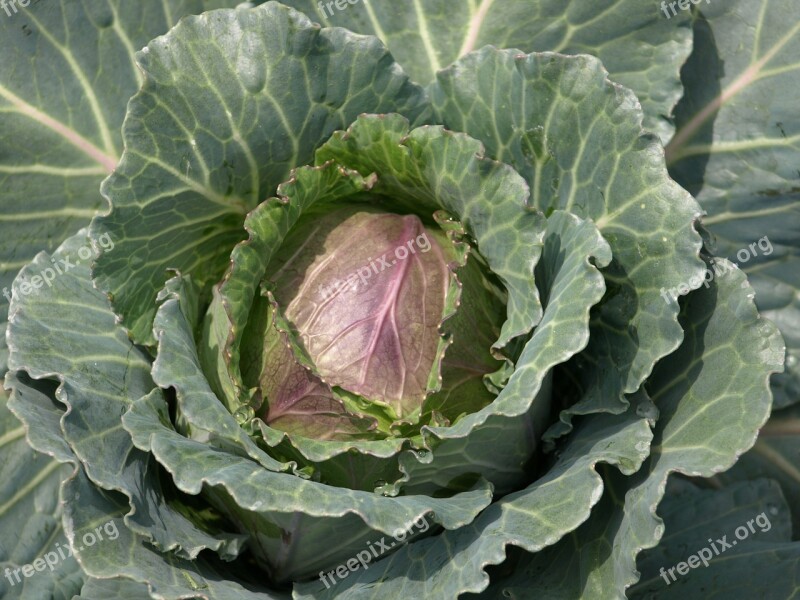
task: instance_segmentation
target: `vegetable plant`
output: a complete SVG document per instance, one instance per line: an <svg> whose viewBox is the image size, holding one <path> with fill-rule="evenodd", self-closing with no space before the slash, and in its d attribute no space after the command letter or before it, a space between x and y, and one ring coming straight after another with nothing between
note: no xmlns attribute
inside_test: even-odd
<svg viewBox="0 0 800 600"><path fill-rule="evenodd" d="M0 589L7 598L225 599L415 597L557 598L794 597L800 561L798 454L798 139L797 78L800 35L787 0L712 0L671 11L654 1L482 0L245 3L191 0L144 3L44 1L6 11L0 67L0 219L5 337L0 352L5 391L0 409Z"/></svg>

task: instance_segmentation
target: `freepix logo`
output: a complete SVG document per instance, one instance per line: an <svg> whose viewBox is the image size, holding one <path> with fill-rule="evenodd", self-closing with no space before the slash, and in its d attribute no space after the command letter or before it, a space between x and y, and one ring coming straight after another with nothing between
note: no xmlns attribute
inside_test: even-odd
<svg viewBox="0 0 800 600"><path fill-rule="evenodd" d="M427 532L430 526L425 516L415 519L407 529L399 529L393 533L394 542L388 543L384 535L374 546L371 542L367 542L369 549L358 552L356 556L352 558L332 571L319 573L319 580L329 589L337 584L339 580L343 579L360 568L367 570L373 559L377 560L385 553L389 551L414 533L415 528L421 533ZM329 578L332 583L327 583Z"/></svg>
<svg viewBox="0 0 800 600"><path fill-rule="evenodd" d="M77 257L67 255L62 259L51 258L52 266L42 269L39 273L28 278L20 278L17 291L24 296L35 294L46 285L49 289L58 277L70 271L83 262L98 258L104 252L113 250L115 246L114 242L108 233L104 233L96 240L92 240L91 245L84 246L78 249ZM9 303L11 300L11 291L5 286L1 292Z"/></svg>
<svg viewBox="0 0 800 600"><path fill-rule="evenodd" d="M320 11L326 18L334 16L334 7L339 11L346 9L348 5L356 5L361 0L331 0L326 2L320 0L317 4Z"/></svg>
<svg viewBox="0 0 800 600"><path fill-rule="evenodd" d="M715 541L708 537L708 545L689 557L686 561L682 561L667 569L662 566L659 573L668 585L676 581L678 576L685 575L691 570L701 566L708 567L713 559L737 545L739 541L744 541L751 535L756 533L756 524L762 533L768 532L772 526L771 522L766 513L762 512L753 519L748 520L746 524L737 527L734 532L735 538L728 542L728 535L723 535Z"/></svg>
<svg viewBox="0 0 800 600"><path fill-rule="evenodd" d="M738 263L734 262L725 263L714 261L711 267L707 269L702 277L697 276L689 281L669 289L660 288L661 295L665 302L676 301L679 295L682 296L697 288L702 284L708 289L711 282L738 268ZM752 258L759 256L759 249L762 256L770 256L774 250L773 246L768 237L764 237L737 251L736 256L740 263L746 263Z"/></svg>
<svg viewBox="0 0 800 600"><path fill-rule="evenodd" d="M70 557L76 556L86 548L106 540L115 541L119 536L119 531L115 522L111 520L93 530L86 531L81 538L83 544L74 549L67 543L57 542L55 549L47 552L42 557L36 558L33 562L14 569L6 568L4 575L8 580L12 587L23 582L20 574L26 578L30 578L36 573L48 569L51 573L63 561ZM76 537L75 544L79 543Z"/></svg>
<svg viewBox="0 0 800 600"><path fill-rule="evenodd" d="M377 275L394 266L400 261L406 260L410 254L416 254L415 244L423 254L431 250L431 243L425 232L415 238L409 239L405 245L400 245L393 250L395 258L390 261L385 253L375 261L369 258L369 264L362 267L346 276L343 280L336 280L327 286L319 285L319 291L325 300L347 291L355 291L361 287L366 287L368 281L373 274Z"/></svg>
<svg viewBox="0 0 800 600"><path fill-rule="evenodd" d="M667 19L677 16L676 4L680 10L685 11L689 10L692 5L696 5L704 0L676 0L670 2L662 1L661 8ZM705 0L706 4L710 4L710 0ZM672 14L669 13L671 9Z"/></svg>
<svg viewBox="0 0 800 600"><path fill-rule="evenodd" d="M0 8L5 11L6 15L10 17L19 12L19 8L26 8L31 4L31 0L0 0Z"/></svg>

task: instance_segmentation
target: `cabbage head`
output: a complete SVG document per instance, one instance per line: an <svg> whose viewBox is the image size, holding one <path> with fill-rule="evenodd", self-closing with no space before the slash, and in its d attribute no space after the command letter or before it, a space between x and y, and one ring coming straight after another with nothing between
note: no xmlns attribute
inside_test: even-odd
<svg viewBox="0 0 800 600"><path fill-rule="evenodd" d="M664 597L741 584L736 550L676 582L659 574L759 512L751 508L769 501L772 532L751 543L787 575L799 566L787 502L775 481L734 479L724 493L704 485L753 446L774 402L769 378L783 370L787 347L777 327L759 313L746 271L714 251L713 228L734 213L762 214L743 199L712 178L737 168L720 164L703 188L694 179L706 125L691 118L695 51L704 43L699 7L665 19L656 2L621 0L610 8L574 1L436 2L268 2L262 5L164 1L162 14L117 1L49 6L47 0L20 17L19 48L52 45L77 80L61 113L67 146L61 166L45 168L51 212L66 217L49 251L28 255L13 283L6 339L8 401L0 443L30 445L6 463L26 502L0 492L2 597L256 600L279 598L587 598ZM69 553L20 578L13 569L46 554L63 534ZM788 194L789 158L771 161L775 179L762 196ZM774 395L783 407L796 401L797 372L788 369ZM768 315L796 334L796 326L766 289ZM765 231L750 227L753 256L768 258ZM0 103L26 107L23 92L0 86ZM797 145L797 107L785 121L785 146ZM62 62L42 70L54 99ZM87 205L57 204L85 192L95 191ZM61 152L44 137L29 152ZM16 178L16 198L38 187ZM777 257L791 244L771 232ZM732 141L712 162L746 147ZM798 50L797 32L781 43Z"/></svg>

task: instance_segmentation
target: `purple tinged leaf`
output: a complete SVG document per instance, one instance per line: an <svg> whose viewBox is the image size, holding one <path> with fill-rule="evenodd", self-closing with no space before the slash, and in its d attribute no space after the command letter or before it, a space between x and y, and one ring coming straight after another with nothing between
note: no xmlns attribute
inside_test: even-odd
<svg viewBox="0 0 800 600"><path fill-rule="evenodd" d="M297 231L311 234L301 238L299 233L287 238L278 257L278 265L269 277L276 282L275 295L322 378L327 382L386 406L399 418L412 415L419 410L426 395L428 378L435 359L450 272L447 258L433 232L428 232L418 217L351 208L333 212L315 220L313 226L297 227Z"/></svg>
<svg viewBox="0 0 800 600"><path fill-rule="evenodd" d="M265 338L265 355L269 358L264 363L260 384L260 394L267 399L259 415L270 426L290 434L294 433L318 440L342 440L369 434L377 428L377 421L347 413L343 403L332 393L331 388L299 363L293 354L287 334L278 330L270 323Z"/></svg>

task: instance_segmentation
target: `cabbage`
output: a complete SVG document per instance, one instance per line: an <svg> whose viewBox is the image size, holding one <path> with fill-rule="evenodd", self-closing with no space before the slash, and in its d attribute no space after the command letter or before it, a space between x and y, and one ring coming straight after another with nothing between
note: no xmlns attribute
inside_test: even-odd
<svg viewBox="0 0 800 600"><path fill-rule="evenodd" d="M792 77L800 47L787 0L671 6L624 0L604 8L567 0L456 2L269 2L260 5L166 0L155 7L109 2L20 4L0 26L10 43L0 69L1 151L2 273L8 305L0 436L6 484L0 486L0 594L9 598L412 598L505 597L515 598L790 597L796 590L798 488L791 474L797 448L797 112Z"/></svg>

